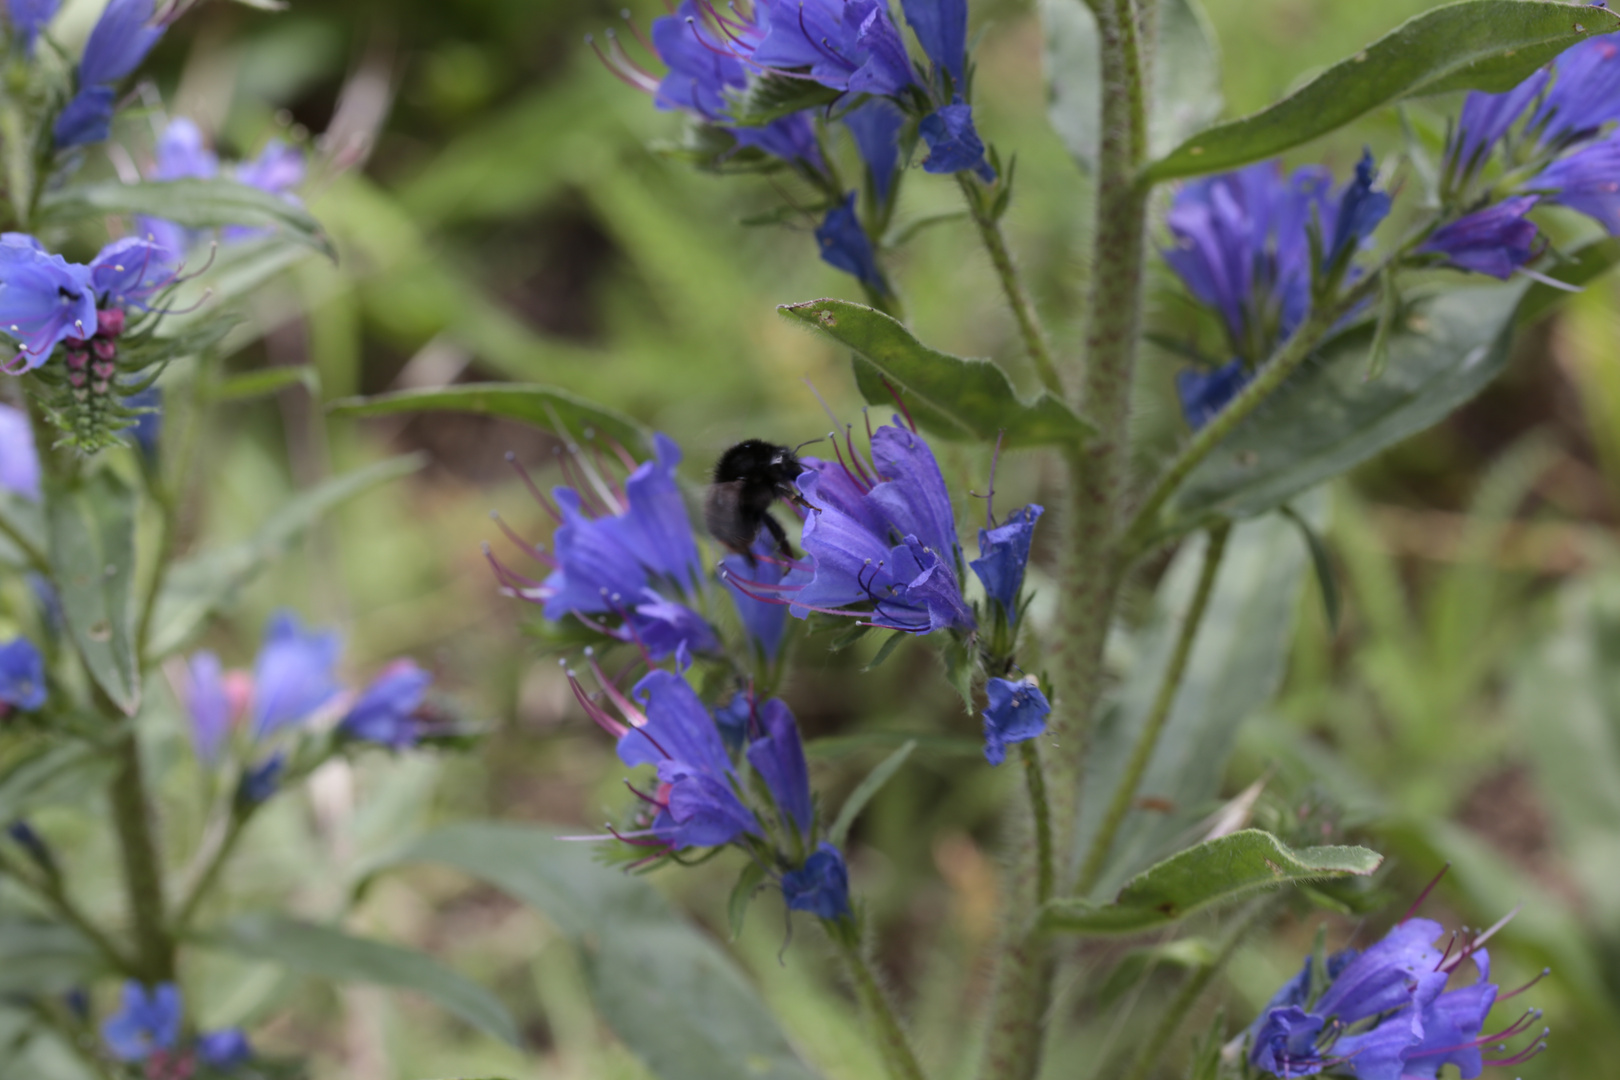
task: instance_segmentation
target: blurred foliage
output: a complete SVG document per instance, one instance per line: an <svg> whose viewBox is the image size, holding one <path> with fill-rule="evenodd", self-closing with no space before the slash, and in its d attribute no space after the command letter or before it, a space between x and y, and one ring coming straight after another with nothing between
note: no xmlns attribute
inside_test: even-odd
<svg viewBox="0 0 1620 1080"><path fill-rule="evenodd" d="M620 810L620 767L574 706L553 654L520 634L518 605L498 597L478 551L494 508L520 533L540 531L540 513L501 459L509 449L543 475L554 441L501 418L435 415L325 420L322 405L343 397L482 379L543 381L620 409L681 441L693 485L722 447L751 434L798 442L825 430L809 381L842 414L859 406L842 353L777 316L774 306L849 289L849 282L814 258L809 219L756 228L741 222L777 204L768 179L702 176L648 148L677 137L679 124L595 63L582 35L624 23L615 4L582 0L296 0L283 15L209 4L179 25L157 52L158 99L210 129L224 152L252 152L272 131L314 141L357 166L329 179L310 204L341 253L335 266L311 255L254 293L247 313L263 338L231 359L233 372L306 365L319 376L228 406L208 439L208 514L186 523L192 541L245 541L289 495L400 449L427 450L432 464L417 478L355 499L252 586L212 642L229 663L245 659L266 614L284 603L348 627L354 668L414 653L491 728L478 753L341 776L271 810L227 889L240 899L295 880L298 912L317 917L348 909L351 928L422 945L501 997L519 1020L523 1052L476 1034L422 1001L361 988L333 998L264 966L209 953L196 975L205 1027L283 1016L263 1032L269 1050L315 1049L318 1077L640 1077L641 1066L591 1012L581 951L563 930L497 892L446 869L384 875L354 901L335 867L376 865L435 822L472 815L593 830ZM1346 608L1336 633L1311 588L1296 601L1298 629L1281 697L1244 727L1238 755L1193 819L1258 778L1267 782L1255 815L1357 837L1374 828L1395 863L1377 887L1392 919L1445 859L1454 869L1433 902L1478 926L1525 902L1493 948L1504 987L1554 967L1534 995L1554 1031L1553 1051L1515 1071L1524 1077L1603 1076L1620 1048L1620 851L1620 553L1613 530L1620 516L1620 321L1613 282L1598 284L1523 341L1504 379L1461 412L1337 485L1326 530ZM873 643L806 659L786 694L810 737L817 788L843 798L908 732L921 735L907 767L877 795L853 832L852 868L932 1076L966 1076L975 1038L960 1019L989 989L985 953L996 932L996 808L1012 773L988 770L948 738L976 733L922 649L905 646L877 673L855 677ZM1027 4L976 4L982 130L1018 156L1019 185L1006 226L1061 351L1076 348L1089 191L1045 119L1038 25ZM1230 116L1249 112L1429 3L1420 0L1212 0ZM997 356L1028 393L1035 384L975 239L958 223L921 230L896 267L918 336L958 354ZM876 1073L820 942L787 942L780 903L761 902L735 944L794 1043L830 1078ZM1194 936L1088 985L1090 1019L1062 1030L1049 1073L1101 1079L1184 967L1210 955ZM1331 942L1369 942L1381 927L1322 913L1284 916L1283 931L1239 953L1222 996L1231 1024L1245 1023L1325 924ZM38 815L78 856L92 911L116 905L111 852L96 850L70 808ZM705 872L654 879L724 940L730 855ZM1148 455L1178 430L1169 391L1176 355L1150 353L1138 393ZM1343 168L1365 142L1393 151L1401 133L1389 116L1306 150ZM953 183L914 172L899 213L915 222L958 210ZM1153 320L1169 337L1197 341L1199 328L1168 286L1155 293ZM988 460L952 446L941 457L954 490L983 489ZM185 789L180 719L152 751ZM1101 974L1130 947L1105 941L1080 951L1082 970ZM1005 481L1012 502L1042 495L1039 469ZM174 800L163 826L186 836L190 803ZM637 2L633 18L643 28L660 10Z"/></svg>

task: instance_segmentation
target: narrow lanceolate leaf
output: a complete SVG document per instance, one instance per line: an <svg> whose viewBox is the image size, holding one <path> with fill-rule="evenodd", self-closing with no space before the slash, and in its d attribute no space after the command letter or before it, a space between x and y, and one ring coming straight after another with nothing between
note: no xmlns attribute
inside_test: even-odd
<svg viewBox="0 0 1620 1080"><path fill-rule="evenodd" d="M828 841L842 847L855 820L866 805L899 770L916 747L917 741L909 740L883 760L857 787L846 800L828 834Z"/></svg>
<svg viewBox="0 0 1620 1080"><path fill-rule="evenodd" d="M268 229L335 258L335 249L317 221L301 206L282 197L230 179L214 178L124 183L114 181L71 186L52 193L41 199L40 214L42 222L60 224L111 214L148 216L168 220L188 228L239 226Z"/></svg>
<svg viewBox="0 0 1620 1080"><path fill-rule="evenodd" d="M857 381L869 403L893 406L894 399L884 382L893 386L918 424L941 437L994 442L1000 434L1006 446L1079 445L1091 432L1091 426L1051 393L1043 391L1030 403L1020 399L1005 372L992 361L960 358L933 350L919 342L899 321L868 307L843 300L823 299L778 307L786 317L810 327L854 352Z"/></svg>
<svg viewBox="0 0 1620 1080"><path fill-rule="evenodd" d="M633 449L651 447L650 433L638 422L615 410L594 403L560 388L534 384L506 383L475 383L431 389L404 391L365 398L349 398L335 402L328 408L332 414L363 417L432 411L466 412L505 418L536 426L570 439L588 441L602 435Z"/></svg>
<svg viewBox="0 0 1620 1080"><path fill-rule="evenodd" d="M1591 36L1620 30L1620 17L1604 9L1544 0L1466 0L1420 14L1344 61L1334 65L1294 93L1253 115L1217 126L1192 137L1146 169L1146 176L1154 181L1221 171L1264 159L1328 133L1401 98L1472 89L1493 92L1508 90L1567 48Z"/></svg>
<svg viewBox="0 0 1620 1080"><path fill-rule="evenodd" d="M425 459L417 454L390 459L330 479L293 497L276 510L250 538L238 544L190 556L171 565L158 598L145 650L147 661L156 661L182 647L214 611L223 606L304 531L341 503L380 484L408 475L421 467Z"/></svg>
<svg viewBox="0 0 1620 1080"><path fill-rule="evenodd" d="M44 509L41 504L9 491L0 491L0 533L20 547L20 554L29 561L38 563L44 559L47 545L46 524Z"/></svg>
<svg viewBox="0 0 1620 1080"><path fill-rule="evenodd" d="M536 828L500 823L461 823L428 834L398 854L391 863L433 861L456 867L539 909L580 947L596 1007L624 1043L661 1080L813 1080L814 1074L802 1063L747 977L716 943L675 911L647 882L595 862L589 845L567 842Z"/></svg>
<svg viewBox="0 0 1620 1080"><path fill-rule="evenodd" d="M1197 0L1164 0L1160 7L1151 114L1149 118L1149 154L1162 154L1215 121L1223 108L1219 47ZM1100 62L1095 18L1083 0L1041 0L1039 7L1044 32L1049 121L1077 162L1088 171L1095 166L1100 127Z"/></svg>
<svg viewBox="0 0 1620 1080"><path fill-rule="evenodd" d="M1358 846L1331 846L1291 849L1269 833L1251 829L1207 841L1172 856L1129 881L1112 904L1100 904L1068 898L1051 901L1041 915L1042 926L1048 930L1086 934L1136 933L1165 926L1204 908L1234 902L1261 890L1289 884L1371 874L1382 863L1382 855Z"/></svg>
<svg viewBox="0 0 1620 1080"><path fill-rule="evenodd" d="M136 659L134 612L136 492L113 472L104 468L85 480L50 495L48 516L49 560L69 632L92 678L121 711L133 716L140 702L140 676Z"/></svg>
<svg viewBox="0 0 1620 1080"><path fill-rule="evenodd" d="M339 982L360 982L419 992L472 1025L511 1044L520 1045L520 1036L508 1011L493 994L423 953L374 940L353 936L336 929L269 913L257 913L234 918L217 934L204 939L201 943L272 963L300 973Z"/></svg>
<svg viewBox="0 0 1620 1080"><path fill-rule="evenodd" d="M272 395L294 385L303 385L313 397L321 392L318 369L308 364L265 368L234 375L220 380L210 388L209 398L217 402L243 402Z"/></svg>

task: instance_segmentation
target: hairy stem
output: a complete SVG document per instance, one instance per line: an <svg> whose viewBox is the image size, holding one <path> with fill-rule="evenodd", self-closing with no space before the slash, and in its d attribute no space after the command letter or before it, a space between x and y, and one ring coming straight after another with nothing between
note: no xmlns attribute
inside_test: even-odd
<svg viewBox="0 0 1620 1080"><path fill-rule="evenodd" d="M1054 885L1054 876L1050 813L1044 775L1036 745L1032 740L1019 744L1030 799L1036 847L1037 883L1036 902L1043 904L1052 897Z"/></svg>
<svg viewBox="0 0 1620 1080"><path fill-rule="evenodd" d="M1154 541L1159 511L1179 486L1228 434L1270 397L1322 342L1337 322L1379 288L1382 267L1354 284L1337 303L1311 314L1235 398L1195 434L1160 475L1145 500L1138 506L1126 531L1125 554L1134 555Z"/></svg>
<svg viewBox="0 0 1620 1080"><path fill-rule="evenodd" d="M1091 0L1098 22L1102 97L1092 265L1084 371L1078 405L1097 430L1085 444L1067 455L1060 585L1060 619L1055 637L1056 703L1048 731L1050 752L1045 762L1056 886L1061 891L1073 878L1078 807L1092 716L1101 686L1103 649L1116 600L1118 525L1129 452L1129 413L1140 319L1148 189L1136 179L1145 146L1146 89L1142 81L1136 15L1131 0ZM1033 931L1034 905L1020 904L1009 915L980 1074L986 1080L1030 1080L1039 1070L1043 1042L1042 1021L1050 1000L1053 944ZM1025 858L1039 858L1033 843Z"/></svg>
<svg viewBox="0 0 1620 1080"><path fill-rule="evenodd" d="M1216 978L1224 969L1248 935L1268 921L1276 910L1281 895L1256 901L1230 932L1212 962L1189 975L1148 1038L1142 1044L1124 1080L1146 1080L1191 1011Z"/></svg>
<svg viewBox="0 0 1620 1080"><path fill-rule="evenodd" d="M1114 794L1083 863L1074 891L1077 896L1086 896L1097 883L1116 836L1134 801L1140 784L1154 753L1174 703L1217 577L1231 525L1223 520L1210 529L1200 577L1151 709Z"/></svg>
<svg viewBox="0 0 1620 1080"><path fill-rule="evenodd" d="M127 725L118 747L119 769L111 784L109 794L135 940L135 967L141 979L150 985L173 980L175 970L173 942L166 923L162 868L153 832L150 807L137 740L132 726Z"/></svg>
<svg viewBox="0 0 1620 1080"><path fill-rule="evenodd" d="M925 1075L917 1061L906 1034L887 996L877 981L862 952L858 932L846 923L824 925L838 947L888 1074L895 1080L925 1080Z"/></svg>
<svg viewBox="0 0 1620 1080"><path fill-rule="evenodd" d="M220 873L232 854L245 828L251 810L232 813L225 831L218 844L209 854L188 890L173 919L173 929L176 938L184 938L201 904L211 890Z"/></svg>
<svg viewBox="0 0 1620 1080"><path fill-rule="evenodd" d="M957 179L986 251L997 274L1026 349L1044 386L1061 397L1064 393L1062 380L1049 348L1037 314L1008 248L999 221L983 203L980 191L967 173L957 173Z"/></svg>

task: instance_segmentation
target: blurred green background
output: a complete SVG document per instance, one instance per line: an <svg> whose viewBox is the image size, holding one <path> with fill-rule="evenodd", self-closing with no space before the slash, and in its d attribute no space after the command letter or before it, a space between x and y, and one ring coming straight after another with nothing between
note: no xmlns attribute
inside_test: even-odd
<svg viewBox="0 0 1620 1080"><path fill-rule="evenodd" d="M539 535L543 520L502 458L511 449L548 479L549 436L508 423L448 414L364 422L324 419L322 403L353 394L488 378L550 382L636 414L681 442L693 484L724 445L751 434L794 443L826 430L807 378L842 413L859 408L842 356L777 318L773 305L832 294L859 299L852 282L816 260L808 223L748 228L741 221L779 202L768 180L704 175L655 152L681 125L607 73L582 38L623 22L617 4L561 0L296 0L282 15L211 3L180 22L156 53L153 101L198 121L227 155L249 156L271 135L308 141L349 167L322 171L309 200L342 251L338 265L308 260L253 295L247 311L262 338L230 359L232 369L312 363L321 386L226 409L208 436L207 491L187 527L198 545L243 537L285 496L334 472L412 449L430 457L420 475L354 501L250 590L211 643L232 663L249 659L265 616L278 605L345 627L356 673L406 652L429 665L491 733L469 755L374 761L280 804L260 823L228 886L236 900L286 898L301 913L329 915L363 864L430 822L481 816L594 830L624 797L611 745L580 713L546 644L525 633L528 612L497 594L478 545L501 540L489 511ZM1521 1000L1546 1008L1552 1050L1505 1075L1539 1078L1611 1076L1620 1041L1620 568L1614 529L1620 488L1620 334L1612 282L1601 282L1526 335L1508 376L1450 420L1333 487L1328 531L1346 609L1335 632L1315 588L1303 589L1282 694L1245 725L1225 790L1265 777L1274 806L1332 805L1344 832L1392 855L1381 915L1292 914L1240 955L1220 993L1235 1031L1296 967L1320 924L1335 944L1379 934L1447 859L1453 870L1425 912L1479 927L1524 904L1493 950L1504 989L1551 965L1554 974ZM384 878L353 912L354 927L425 947L499 992L521 1019L527 1053L499 1046L408 995L332 990L239 965L198 968L203 1026L249 1020L268 1049L314 1052L322 1080L499 1075L518 1078L642 1076L639 1066L592 1014L574 948L535 913L447 871ZM972 1071L970 1012L988 991L995 927L998 812L1014 777L957 752L923 749L856 826L851 873L870 904L885 971L914 1022L924 1061L942 1080ZM1079 333L1089 189L1045 123L1039 24L1028 4L974 1L981 133L1019 163L1008 231L1061 352L1072 356ZM1248 112L1427 5L1419 0L1209 0L1223 51L1229 114ZM811 642L786 692L812 738L906 729L972 739L977 726L948 695L927 648L912 645L872 676ZM788 947L780 903L761 900L736 947L807 1059L836 1079L878 1075L820 941L804 927ZM912 328L937 348L995 357L1032 384L988 263L958 222L924 230L897 258ZM1065 991L1050 1076L1102 1079L1176 982L1162 969L1131 986L1098 987L1120 948L1089 948L1075 957L1088 978ZM1176 358L1149 350L1139 403L1145 458L1180 429L1168 392ZM732 864L658 877L723 938ZM845 739L813 755L816 786L833 806L886 751ZM1298 156L1346 168L1363 143L1392 152L1399 128L1385 115ZM958 209L954 184L913 170L899 212L908 221ZM1045 496L1039 457L1002 464L1007 499ZM987 461L954 448L941 454L953 491L982 490ZM1188 316L1157 266L1152 318L1173 332ZM164 824L178 835L195 826L179 782ZM643 27L663 9L637 0L633 16ZM168 753L183 758L177 720Z"/></svg>

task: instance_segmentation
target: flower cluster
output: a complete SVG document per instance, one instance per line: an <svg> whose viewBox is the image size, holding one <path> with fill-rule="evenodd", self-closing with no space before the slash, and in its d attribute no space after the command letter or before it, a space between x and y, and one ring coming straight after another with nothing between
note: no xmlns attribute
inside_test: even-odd
<svg viewBox="0 0 1620 1080"><path fill-rule="evenodd" d="M208 146L200 129L189 118L177 117L171 120L157 141L149 180L160 181L215 178L222 175L279 197L297 206L299 201L293 192L305 179L306 165L303 151L272 139L254 160L224 165ZM168 250L182 254L198 246L206 234L159 218L140 216L136 221L138 233ZM262 235L263 231L242 226L225 227L222 237L227 243Z"/></svg>
<svg viewBox="0 0 1620 1080"><path fill-rule="evenodd" d="M877 261L874 240L894 196L902 149L919 137L929 150L922 169L935 174L971 173L987 184L997 179L965 98L969 88L966 0L907 0L901 8L927 62L913 62L900 29L882 0L755 0L752 6L685 0L672 14L654 21L648 46L668 70L659 78L635 62L612 34L598 56L625 82L652 95L659 108L679 110L732 139L731 157L749 152L796 169L825 193L825 215L815 233L821 257L881 296L891 291ZM834 117L847 129L866 167L873 206L865 225L856 214L856 191L842 189L824 157L823 128ZM787 101L788 112L770 105L751 112L751 94Z"/></svg>
<svg viewBox="0 0 1620 1080"><path fill-rule="evenodd" d="M359 694L346 690L336 673L342 644L334 631L305 631L291 612L273 614L252 671L226 671L214 653L201 650L190 657L177 684L190 719L193 747L198 759L211 769L223 764L233 741L241 743L239 758L258 758L244 767L238 782L238 800L246 807L260 804L277 791L290 758L286 733L321 729L329 724L336 743L365 743L401 750L448 732L445 725L428 714L423 701L433 677L409 660L394 660Z"/></svg>
<svg viewBox="0 0 1620 1080"><path fill-rule="evenodd" d="M76 71L76 93L56 118L53 130L55 144L60 148L68 148L107 140L116 106L115 86L130 75L162 37L165 27L157 21L153 0L110 0L90 33ZM53 15L56 4L47 2L36 6L26 22L36 32Z"/></svg>
<svg viewBox="0 0 1620 1080"><path fill-rule="evenodd" d="M101 1033L108 1052L118 1061L144 1065L148 1076L190 1077L199 1064L217 1073L228 1075L254 1059L254 1052L245 1034L237 1027L201 1033L190 1039L183 1039L183 1003L179 988L171 982L149 987L132 980L123 984L121 1008L103 1022Z"/></svg>
<svg viewBox="0 0 1620 1080"><path fill-rule="evenodd" d="M1432 1080L1446 1063L1456 1066L1464 1080L1479 1076L1484 1064L1512 1066L1541 1051L1544 1032L1522 1051L1496 1059L1485 1059L1484 1049L1528 1032L1541 1014L1530 1009L1500 1032L1482 1033L1493 1005L1522 991L1502 994L1490 978L1490 959L1482 945L1506 920L1468 940L1453 932L1443 951L1434 945L1445 935L1441 925L1431 920L1407 917L1366 951L1347 949L1320 960L1309 958L1300 973L1277 992L1247 1031L1248 1060L1258 1071L1286 1079L1326 1072L1369 1080ZM1465 961L1471 962L1477 977L1466 985L1453 986L1454 976Z"/></svg>

